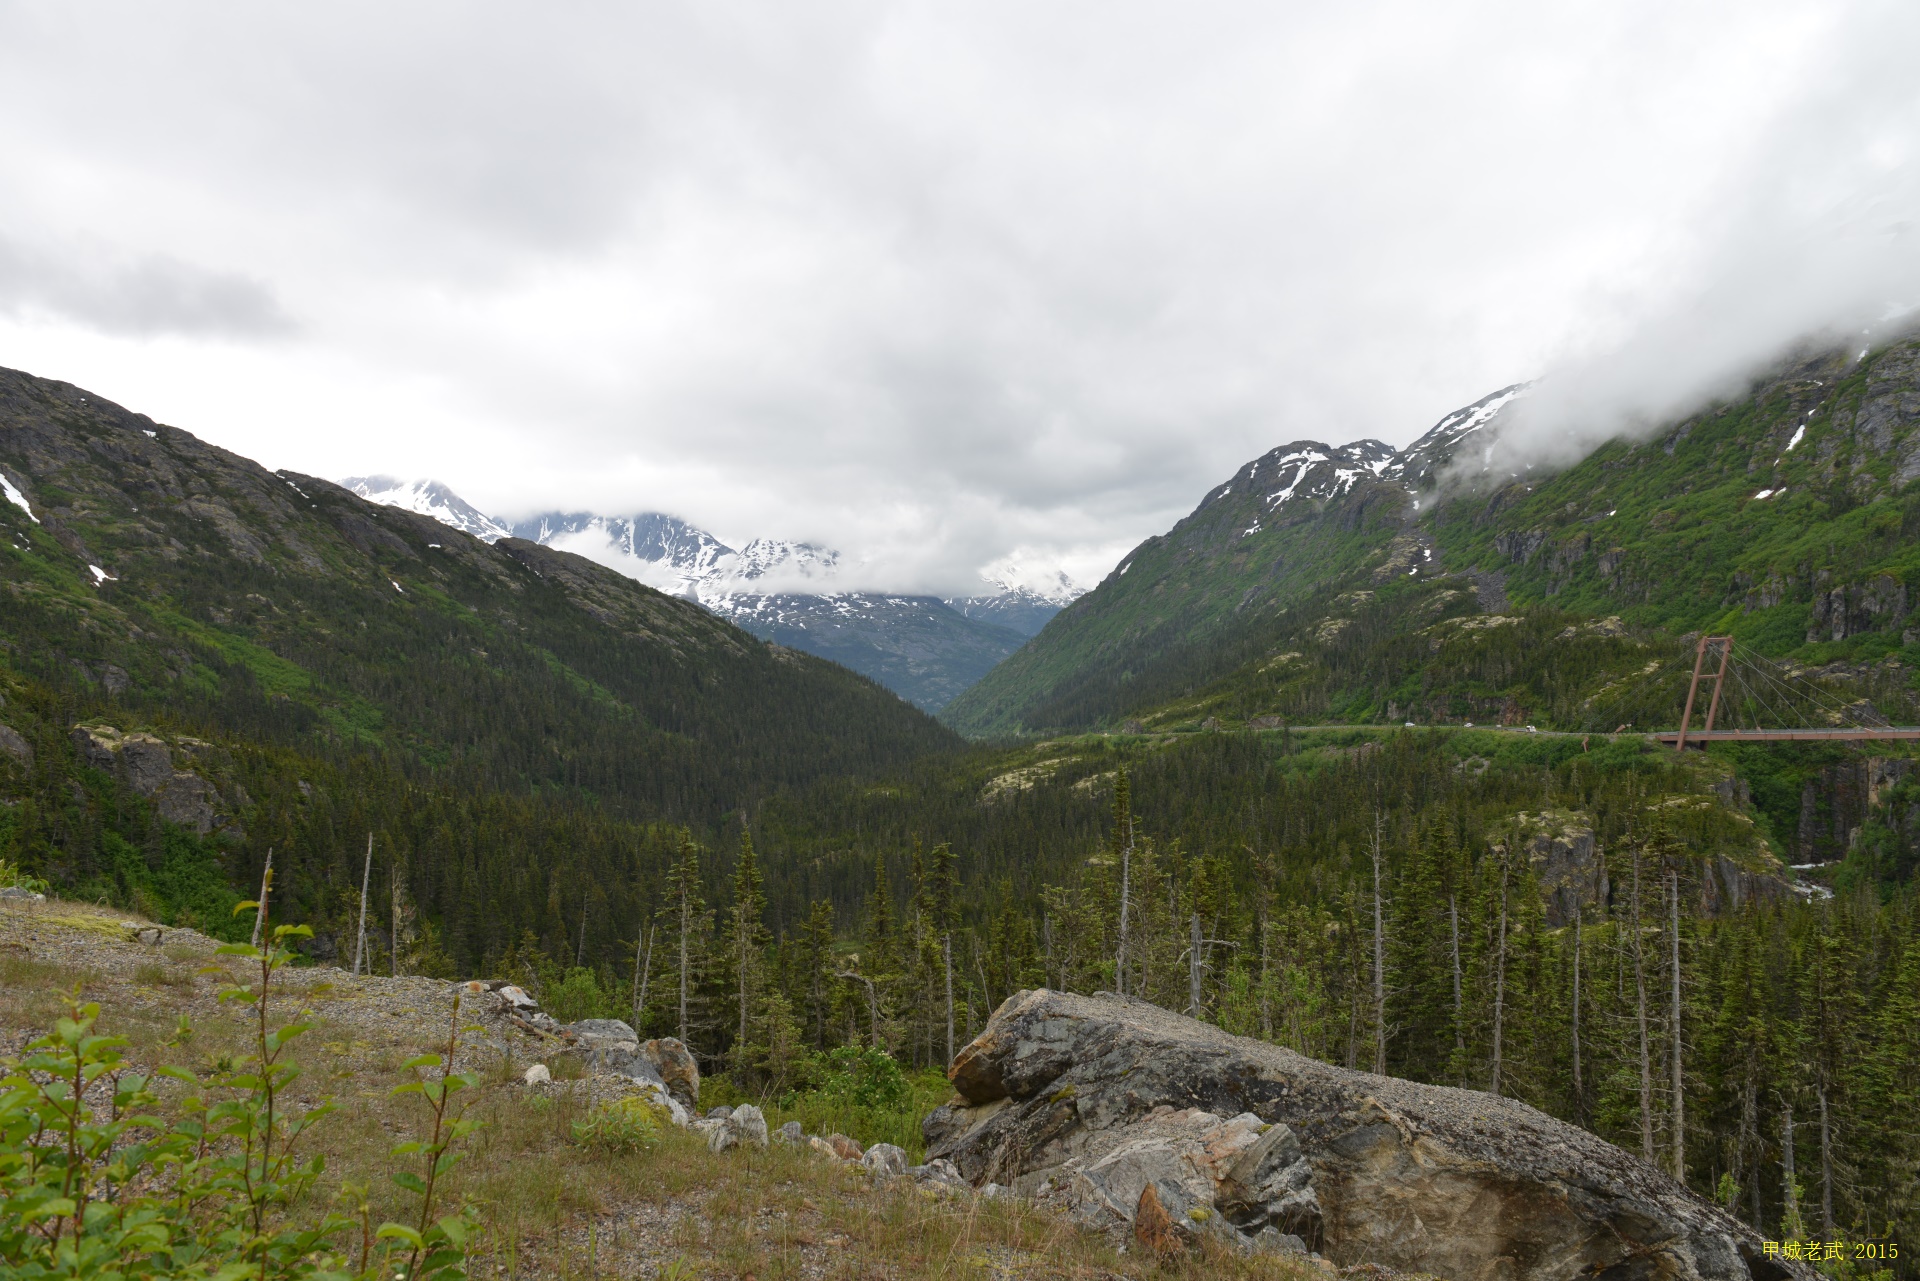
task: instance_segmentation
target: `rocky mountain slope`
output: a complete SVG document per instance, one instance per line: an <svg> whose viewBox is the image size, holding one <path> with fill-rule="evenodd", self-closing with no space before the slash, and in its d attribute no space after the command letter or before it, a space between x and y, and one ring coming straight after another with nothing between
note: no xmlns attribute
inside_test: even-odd
<svg viewBox="0 0 1920 1281"><path fill-rule="evenodd" d="M440 482L429 480L402 481L388 476L345 477L338 483L372 503L395 507L425 515L489 543L514 535L513 531L473 506Z"/></svg>
<svg viewBox="0 0 1920 1281"><path fill-rule="evenodd" d="M1403 452L1369 439L1336 448L1307 440L1281 446L1254 460L1206 495L1188 518L1133 550L1097 588L1075 601L1028 646L944 711L944 719L969 734L984 735L1047 727L1086 727L1160 691L1170 675L1182 680L1233 665L1239 656L1234 643L1326 584L1387 553L1399 572L1417 572L1430 561L1432 539L1416 523L1418 497L1466 440L1488 427L1519 390L1509 387L1445 418Z"/></svg>
<svg viewBox="0 0 1920 1281"><path fill-rule="evenodd" d="M7 669L72 698L63 716L103 715L117 723L163 716L286 746L361 744L433 767L471 770L501 786L588 788L641 812L688 814L822 774L866 770L946 747L949 734L880 688L841 668L761 641L705 611L581 558L514 538L487 543L426 516L368 502L329 481L267 469L68 385L0 371L0 533Z"/></svg>

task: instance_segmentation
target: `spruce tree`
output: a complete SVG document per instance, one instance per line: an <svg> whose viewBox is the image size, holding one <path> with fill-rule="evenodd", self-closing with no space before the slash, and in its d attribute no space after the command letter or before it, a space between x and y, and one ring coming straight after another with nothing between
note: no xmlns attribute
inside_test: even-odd
<svg viewBox="0 0 1920 1281"><path fill-rule="evenodd" d="M764 980L764 950L770 938L764 924L765 900L762 877L750 832L743 825L739 852L732 884L732 901L727 917L725 952L730 973L729 998L735 1006L735 1031L734 1062L744 1073L760 1056L750 1034Z"/></svg>

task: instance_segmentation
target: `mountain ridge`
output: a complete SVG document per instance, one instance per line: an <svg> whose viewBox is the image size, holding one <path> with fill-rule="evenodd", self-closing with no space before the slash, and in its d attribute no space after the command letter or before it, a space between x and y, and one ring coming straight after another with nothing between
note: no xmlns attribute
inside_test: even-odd
<svg viewBox="0 0 1920 1281"><path fill-rule="evenodd" d="M800 781L837 759L858 769L945 745L946 734L878 687L845 669L777 650L705 611L566 553L506 538L489 544L422 514L369 502L330 480L274 471L66 384L0 370L0 465L21 501L0 504L0 571L16 660L51 678L75 671L120 673L99 690L109 704L193 709L209 725L251 726L277 741L372 745L385 752L471 767L500 786L588 787L649 813L704 816L784 781ZM548 724L544 755L481 731L488 717Z"/></svg>
<svg viewBox="0 0 1920 1281"><path fill-rule="evenodd" d="M1432 539L1410 523L1420 502L1465 442L1493 426L1523 388L1514 384L1444 416L1402 451L1370 438L1335 447L1309 439L1278 446L1237 468L1173 528L1138 544L1095 589L1073 602L1027 646L941 711L944 720L974 737L1080 725L1070 707L1099 687L1109 690L1154 672L1199 661L1194 650L1280 611L1398 537L1395 568L1415 575L1432 557Z"/></svg>
<svg viewBox="0 0 1920 1281"><path fill-rule="evenodd" d="M795 540L756 537L737 549L681 518L655 511L615 518L584 511L552 511L511 522L488 517L437 480L400 481L377 475L341 481L363 497L432 516L489 542L512 536L580 554L668 594L691 600L758 636L835 661L879 682L926 711L937 710L1023 644L1079 590L1062 573L1051 592L989 579L1001 591L967 598L835 588L842 565L838 551Z"/></svg>

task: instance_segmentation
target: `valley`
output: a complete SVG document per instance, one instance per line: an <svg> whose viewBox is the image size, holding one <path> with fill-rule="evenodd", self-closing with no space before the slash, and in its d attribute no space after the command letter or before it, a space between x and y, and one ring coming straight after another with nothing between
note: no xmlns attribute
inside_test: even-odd
<svg viewBox="0 0 1920 1281"><path fill-rule="evenodd" d="M656 513L611 518L584 512L549 512L512 523L487 516L439 482L350 476L340 483L370 501L421 513L489 542L510 536L577 553L668 594L694 601L756 636L840 663L886 687L925 711L936 712L1019 647L1079 592L1062 574L1043 592L1011 581L990 583L998 592L950 597L838 589L839 553L790 540L756 538L737 550L677 517Z"/></svg>
<svg viewBox="0 0 1920 1281"><path fill-rule="evenodd" d="M69 385L0 373L0 875L15 893L106 904L237 944L271 851L277 909L304 927L299 962L343 967L361 949L383 974L513 980L576 1019L627 1019L638 1036L683 1040L722 1101L806 1099L829 1087L836 1051L883 1051L907 1073L937 1074L1022 992L1113 993L1334 1067L1490 1097L1579 1129L1636 1173L1763 1236L1887 1242L1920 1234L1912 1177L1920 1124L1920 772L1909 744L1720 742L1679 753L1649 735L1678 724L1700 635L1734 637L1742 660L1718 713L1728 725L1916 724L1920 413L1920 342L1796 359L1730 401L1556 471L1500 469L1498 440L1523 391L1509 387L1446 417L1408 448L1292 442L1251 461L1056 614L1012 591L965 599L755 589L801 549L729 546L669 518L508 526L429 486L275 473ZM623 573L568 542L587 534L638 563Z"/></svg>

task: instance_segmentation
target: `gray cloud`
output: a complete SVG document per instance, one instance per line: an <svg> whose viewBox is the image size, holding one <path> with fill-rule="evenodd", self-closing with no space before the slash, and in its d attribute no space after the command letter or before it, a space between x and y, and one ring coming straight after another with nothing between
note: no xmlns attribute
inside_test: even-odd
<svg viewBox="0 0 1920 1281"><path fill-rule="evenodd" d="M0 312L29 316L39 313L73 321L109 335L139 337L163 335L253 339L285 336L295 328L270 291L258 281L240 274L210 270L161 254L145 254L122 262L69 252L36 251L0 235Z"/></svg>
<svg viewBox="0 0 1920 1281"><path fill-rule="evenodd" d="M1731 158L1711 206L1690 230L1693 241L1663 288L1634 295L1614 332L1552 363L1525 400L1516 404L1493 463L1497 468L1567 464L1613 436L1644 437L1744 385L1794 351L1810 347L1865 347L1912 323L1920 292L1920 93L1906 65L1920 41L1920 12L1907 5L1863 6L1861 20L1838 26L1805 76L1775 106L1744 153Z"/></svg>
<svg viewBox="0 0 1920 1281"><path fill-rule="evenodd" d="M1552 367L1568 406L1532 439L1573 438L1680 405L1781 336L1858 312L1822 281L1865 278L1904 249L1903 150L1916 138L1897 54L1913 47L1910 20L1876 0L1639 0L1543 7L1518 0L1051 4L667 3L565 9L446 3L16 7L0 13L0 236L42 248L29 300L0 315L0 360L77 381L268 461L318 473L435 475L491 511L668 509L732 539L770 533L837 545L870 586L961 588L989 561L1058 562L1091 579L1249 457L1296 437L1409 439L1451 408ZM299 329L280 344L231 344L228 330L174 323L164 360L116 338L106 315L247 315L298 315ZM139 288L90 264L93 243L128 263L212 264L239 291Z"/></svg>

